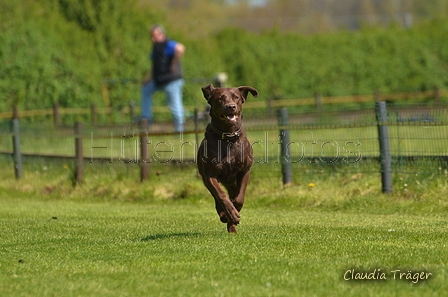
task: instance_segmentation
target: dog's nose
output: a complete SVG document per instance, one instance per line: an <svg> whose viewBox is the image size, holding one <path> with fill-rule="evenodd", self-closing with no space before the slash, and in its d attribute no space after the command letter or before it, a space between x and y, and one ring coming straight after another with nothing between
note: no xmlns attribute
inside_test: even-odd
<svg viewBox="0 0 448 297"><path fill-rule="evenodd" d="M237 106L234 104L229 104L225 106L227 107L226 108L233 110L235 110Z"/></svg>

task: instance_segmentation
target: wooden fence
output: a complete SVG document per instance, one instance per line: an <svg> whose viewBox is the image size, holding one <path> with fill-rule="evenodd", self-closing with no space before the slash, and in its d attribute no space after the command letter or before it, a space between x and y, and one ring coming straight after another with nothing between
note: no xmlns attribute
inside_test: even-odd
<svg viewBox="0 0 448 297"><path fill-rule="evenodd" d="M350 103L375 103L375 108L386 107L378 102L413 100L411 101L425 100L436 104L441 102L441 97L448 97L448 90L435 89L431 91L388 94L375 93L366 95L323 97L318 94L312 98L286 99L282 100L248 101L245 105L245 109L263 109L269 113L274 109L279 111L276 124L274 118L271 126L276 126L282 139L281 143L289 143L288 136L288 128L294 129L288 122L287 107L296 106L314 106L317 113L322 110L324 105ZM13 155L15 175L18 180L22 177L22 154L20 146L20 137L19 118L42 116L52 117L56 127L60 126L62 115L90 115L91 125L97 125L97 116L101 114L111 114L113 111L111 107L99 108L93 104L88 108L62 108L56 102L52 109L30 110L19 110L16 105L11 112L0 112L0 119L11 119L12 151L4 153ZM390 158L387 154L387 128L388 124L384 117L386 110L380 112L376 109L377 115L382 113L382 118L377 119L379 140L381 166L386 166L381 168L384 192L391 192ZM76 122L73 130L75 149L75 156L62 156L75 159L74 172L75 176L74 180L79 184L83 179L83 164L86 158L83 153L82 123ZM140 128L139 140L140 146L140 172L140 180L144 182L148 177L149 164L143 161L148 158L148 131ZM195 134L197 143L199 143L199 135L204 132L198 127L201 116L197 107L187 105L186 109L194 110L194 128L184 134ZM291 182L291 175L290 162L281 162L284 185ZM130 115L130 120L134 118L137 110L134 104L130 104L124 112ZM166 106L153 107L155 112L169 112ZM288 152L285 146L281 153L281 160L285 159ZM146 123L142 122L140 127L147 127ZM262 118L265 123L266 118Z"/></svg>
<svg viewBox="0 0 448 297"><path fill-rule="evenodd" d="M388 118L388 110L387 112L385 101L375 102L376 122L369 122L369 126L377 126L378 136L374 136L372 140L377 141L379 149L379 157L374 157L381 166L380 170L383 192L388 193L392 192L392 168L391 151L389 147L389 138L388 127L394 127L394 125L407 125L414 126L419 123L413 122L397 122L398 118ZM289 132L298 128L288 120L288 111L286 107L278 109L277 118L277 122L271 125L271 129L277 129L281 147L281 151L279 155L282 176L284 185L292 183L292 165L298 163L292 160L292 156L289 145L297 142L291 142L289 138ZM93 157L87 157L83 151L83 143L85 136L83 132L83 125L79 122L75 122L73 129L73 133L69 133L68 139L73 139L73 143L75 148L74 155L69 156L55 155L47 157L71 158L74 162L73 179L74 183L82 183L84 179L84 163L89 161ZM140 124L139 131L131 136L136 138L135 143L139 145L138 152L136 147L136 156L134 161L140 166L140 179L142 182L148 179L149 174L150 162L148 156L149 152L148 145L148 136L153 135L148 133L147 123L143 120ZM4 154L8 154L13 155L15 176L18 179L22 178L22 155L29 156L45 157L47 156L40 154L25 154L21 153L20 140L19 114L17 109L14 109L10 135L12 136L12 151L0 152ZM195 116L195 124L193 129L183 134L195 134L196 144L199 143L199 135L203 133L203 129L199 129L199 119L198 112L196 109ZM424 119L417 118L422 127L435 126L431 124L447 125L446 119L439 123L427 122L423 123ZM326 158L332 159L333 157L319 156L323 163L331 163L324 160ZM363 125L350 125L349 128L357 128ZM312 126L317 129L323 127L318 124ZM438 139L445 139L445 135L441 135ZM444 120L448 112L444 112ZM445 161L448 157L442 156ZM57 128L56 131L58 131L63 128ZM121 138L124 136L114 136ZM448 110L445 106L444 111ZM175 133L169 133L170 136ZM440 159L441 156L435 156ZM358 113L361 111L354 111ZM342 126L346 128L349 126Z"/></svg>

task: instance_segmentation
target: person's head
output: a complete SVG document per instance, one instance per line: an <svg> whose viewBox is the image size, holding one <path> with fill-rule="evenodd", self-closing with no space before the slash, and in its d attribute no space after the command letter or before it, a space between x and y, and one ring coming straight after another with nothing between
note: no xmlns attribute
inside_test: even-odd
<svg viewBox="0 0 448 297"><path fill-rule="evenodd" d="M154 24L156 25L151 26L150 30L149 30L151 37L152 42L157 43L163 42L166 38L166 33L164 27L158 24Z"/></svg>

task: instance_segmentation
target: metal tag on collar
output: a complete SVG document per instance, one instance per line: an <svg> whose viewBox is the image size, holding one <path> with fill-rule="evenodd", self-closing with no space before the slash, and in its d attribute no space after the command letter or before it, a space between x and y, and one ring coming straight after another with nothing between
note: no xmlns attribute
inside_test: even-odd
<svg viewBox="0 0 448 297"><path fill-rule="evenodd" d="M240 135L239 132L234 132L230 133L222 133L222 139L228 138L232 138L237 137Z"/></svg>
<svg viewBox="0 0 448 297"><path fill-rule="evenodd" d="M221 137L224 141L225 139L230 137L228 136L232 133L225 133L223 132L221 136Z"/></svg>

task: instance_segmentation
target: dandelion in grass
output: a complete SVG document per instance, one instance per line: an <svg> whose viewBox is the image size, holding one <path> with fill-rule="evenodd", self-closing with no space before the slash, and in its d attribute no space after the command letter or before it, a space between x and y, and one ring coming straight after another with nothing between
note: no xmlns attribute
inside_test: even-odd
<svg viewBox="0 0 448 297"><path fill-rule="evenodd" d="M311 183L308 184L309 191L310 190L312 190L315 186L315 184L311 182Z"/></svg>

